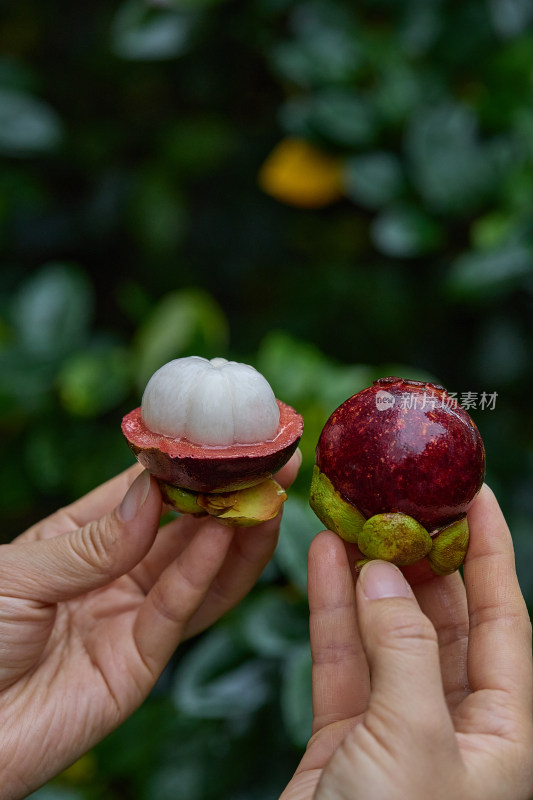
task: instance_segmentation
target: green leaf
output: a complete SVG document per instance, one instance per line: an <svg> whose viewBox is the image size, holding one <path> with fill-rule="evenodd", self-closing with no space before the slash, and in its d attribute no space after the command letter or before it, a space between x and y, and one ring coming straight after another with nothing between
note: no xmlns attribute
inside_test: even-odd
<svg viewBox="0 0 533 800"><path fill-rule="evenodd" d="M435 250L442 244L443 238L442 230L438 223L422 211L412 207L401 206L386 210L377 216L372 224L371 230L372 238L377 248L384 254L394 258L405 258L422 256Z"/></svg>
<svg viewBox="0 0 533 800"><path fill-rule="evenodd" d="M370 385L376 376L375 368L365 365L338 365L328 364L321 378L319 396L328 416L349 397Z"/></svg>
<svg viewBox="0 0 533 800"><path fill-rule="evenodd" d="M308 550L313 538L323 527L306 501L293 495L288 498L285 504L282 519L279 542L275 554L276 562L284 574L303 592L307 593L307 560Z"/></svg>
<svg viewBox="0 0 533 800"><path fill-rule="evenodd" d="M165 157L169 165L179 171L180 175L189 174L202 175L211 173L232 154L237 150L238 140L236 132L229 121L213 115L207 114L186 118L180 117L178 122L166 126L163 136L163 145ZM170 180L175 181L174 174Z"/></svg>
<svg viewBox="0 0 533 800"><path fill-rule="evenodd" d="M533 7L530 0L489 0L488 5L492 22L496 32L505 38L509 38L517 36L527 29L527 28L533 20Z"/></svg>
<svg viewBox="0 0 533 800"><path fill-rule="evenodd" d="M320 380L319 376L326 365L326 359L317 347L309 343L298 341L282 331L273 331L264 338L261 344L257 359L259 371L269 380L277 396L284 399L288 402L297 404L299 400L316 395Z"/></svg>
<svg viewBox="0 0 533 800"><path fill-rule="evenodd" d="M24 453L27 471L34 484L41 492L52 493L64 489L64 476L72 466L68 464L68 457L65 449L61 448L58 433L51 424L37 426L27 440Z"/></svg>
<svg viewBox="0 0 533 800"><path fill-rule="evenodd" d="M311 735L313 718L312 707L312 662L309 643L293 649L289 659L285 666L281 693L282 713L287 730L291 739L296 746L301 748L305 747Z"/></svg>
<svg viewBox="0 0 533 800"><path fill-rule="evenodd" d="M92 288L85 274L78 268L72 265L60 263L50 263L41 268L37 273L25 281L13 299L11 310L13 323L20 345L27 353L44 358L58 358L82 345L87 335L92 314L93 302Z"/></svg>
<svg viewBox="0 0 533 800"><path fill-rule="evenodd" d="M32 415L43 409L47 401L47 395L53 390L56 374L56 366L54 362L41 359L21 350L17 346L0 353L0 402L4 419L11 413L15 416L28 414Z"/></svg>
<svg viewBox="0 0 533 800"><path fill-rule="evenodd" d="M270 693L269 668L264 661L249 656L249 651L239 646L232 636L224 628L216 628L207 633L184 658L176 672L172 695L178 709L189 716L212 719L239 717L255 712L266 702Z"/></svg>
<svg viewBox="0 0 533 800"><path fill-rule="evenodd" d="M471 239L475 250L493 250L506 243L510 239L514 232L515 222L513 215L499 211L493 211L476 220L471 227Z"/></svg>
<svg viewBox="0 0 533 800"><path fill-rule="evenodd" d="M201 800L204 796L206 779L202 771L202 763L200 758L196 760L191 758L183 762L165 766L154 771L148 782L147 793L143 796L147 798L158 798L158 800L177 800L180 796L188 800Z"/></svg>
<svg viewBox="0 0 533 800"><path fill-rule="evenodd" d="M442 19L443 11L439 3L428 3L424 0L411 0L411 2L404 4L405 6L399 37L403 47L410 56L420 56L426 53L432 46L442 30Z"/></svg>
<svg viewBox="0 0 533 800"><path fill-rule="evenodd" d="M38 155L55 150L61 142L62 136L62 126L59 118L55 112L47 103L24 92L14 89L1 88L0 93L0 153L7 156L24 157Z"/></svg>
<svg viewBox="0 0 533 800"><path fill-rule="evenodd" d="M470 108L456 104L446 103L430 108L424 108L413 116L406 134L406 141L410 167L410 174L427 207L433 210L458 215L483 204L494 187L497 174L497 159L489 146L480 141L475 114Z"/></svg>
<svg viewBox="0 0 533 800"><path fill-rule="evenodd" d="M226 319L221 309L212 297L201 290L192 289L169 293L159 302L147 320L138 331L135 346L135 362L136 378L139 389L143 390L150 377L158 368L171 359L191 354L213 357L221 356L227 345L228 331ZM194 345L195 353L188 352Z"/></svg>
<svg viewBox="0 0 533 800"><path fill-rule="evenodd" d="M130 60L166 60L180 56L187 50L196 21L193 16L177 9L151 7L143 0L128 0L119 9L114 20L112 30L112 48L119 57Z"/></svg>
<svg viewBox="0 0 533 800"><path fill-rule="evenodd" d="M291 16L290 24L293 34L293 39L278 42L271 48L270 55L271 63L280 76L304 87L342 82L353 78L361 64L361 50L354 21L350 12L341 5L311 0L297 5Z"/></svg>
<svg viewBox="0 0 533 800"><path fill-rule="evenodd" d="M348 397L371 383L374 376L373 368L358 364L348 365L337 364L329 359L313 344L296 339L282 331L273 331L262 340L257 359L258 369L269 380L277 396L298 407L307 408L318 401L324 411L329 409L329 414Z"/></svg>
<svg viewBox="0 0 533 800"><path fill-rule="evenodd" d="M56 782L53 782L31 794L27 796L26 800L84 800L85 796L81 790L59 786L58 786Z"/></svg>
<svg viewBox="0 0 533 800"><path fill-rule="evenodd" d="M72 414L85 417L97 416L114 408L127 396L130 385L130 366L129 353L123 348L111 346L112 347L83 351L70 356L62 366L58 376L58 388L61 401L66 410Z"/></svg>
<svg viewBox="0 0 533 800"><path fill-rule="evenodd" d="M138 171L131 191L129 213L132 234L150 254L174 257L187 229L187 211L183 196L174 177L167 174L158 167Z"/></svg>
<svg viewBox="0 0 533 800"><path fill-rule="evenodd" d="M280 118L287 132L293 135L310 136L317 134L336 144L346 146L364 146L373 140L376 130L376 122L371 105L366 98L353 91L334 89L324 89L312 95L292 98L286 102L280 111Z"/></svg>
<svg viewBox="0 0 533 800"><path fill-rule="evenodd" d="M419 103L421 98L427 95L431 96L431 86L425 85L431 82L431 75L417 73L409 63L398 57L390 58L379 64L377 83L373 92L373 99L377 113L382 121L395 126L404 125L412 116Z"/></svg>
<svg viewBox="0 0 533 800"><path fill-rule="evenodd" d="M286 658L291 649L308 638L308 609L306 603L298 602L288 596L287 593L275 588L269 588L250 599L246 605L242 606L235 620L239 634L250 649L264 658Z"/></svg>
<svg viewBox="0 0 533 800"><path fill-rule="evenodd" d="M397 156L392 153L384 151L374 151L347 159L344 168L344 183L347 196L363 206L372 209L379 209L399 197L404 190L405 184L401 164Z"/></svg>
<svg viewBox="0 0 533 800"><path fill-rule="evenodd" d="M458 258L452 265L447 281L447 287L452 293L464 296L494 294L500 294L510 290L533 274L533 250L526 245L512 242L493 250L466 253Z"/></svg>

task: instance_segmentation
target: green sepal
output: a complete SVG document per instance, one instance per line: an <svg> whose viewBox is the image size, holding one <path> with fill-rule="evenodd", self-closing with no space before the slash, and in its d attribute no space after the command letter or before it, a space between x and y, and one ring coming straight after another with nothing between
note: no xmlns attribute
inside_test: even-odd
<svg viewBox="0 0 533 800"><path fill-rule="evenodd" d="M287 497L283 488L274 480L270 478L265 480L258 484L232 492L203 494L198 494L198 504L209 514L217 518L220 522L229 526L249 527L271 519L277 515Z"/></svg>
<svg viewBox="0 0 533 800"><path fill-rule="evenodd" d="M164 502L171 506L178 512L198 517L210 515L217 518L220 522L228 526L246 527L255 525L273 518L279 511L287 496L283 488L274 479L267 479L253 486L231 492L209 493L201 493L174 486L161 481L159 485Z"/></svg>
<svg viewBox="0 0 533 800"><path fill-rule="evenodd" d="M328 477L315 465L313 471L309 502L312 509L317 516L326 527L336 533L344 540L356 543L360 532L365 522L365 518L357 508L351 505L336 491Z"/></svg>
<svg viewBox="0 0 533 800"><path fill-rule="evenodd" d="M429 553L432 547L432 539L427 530L415 519L400 512L388 512L375 515L369 518L363 526L357 541L358 548L364 556L370 559L380 559L388 561L400 566L406 566L417 562Z"/></svg>
<svg viewBox="0 0 533 800"><path fill-rule="evenodd" d="M177 511L184 514L190 514L198 517L207 515L207 511L197 503L198 493L181 487L174 486L162 481L158 481L163 501Z"/></svg>
<svg viewBox="0 0 533 800"><path fill-rule="evenodd" d="M442 529L433 537L431 550L428 555L428 560L433 571L438 575L445 575L453 573L462 565L467 553L469 541L469 529L466 515Z"/></svg>

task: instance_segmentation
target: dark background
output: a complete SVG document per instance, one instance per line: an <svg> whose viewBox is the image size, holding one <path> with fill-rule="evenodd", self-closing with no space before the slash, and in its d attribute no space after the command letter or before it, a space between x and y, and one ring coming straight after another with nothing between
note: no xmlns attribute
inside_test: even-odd
<svg viewBox="0 0 533 800"><path fill-rule="evenodd" d="M34 521L132 463L120 430L121 415L138 404L147 379L160 364L179 355L225 356L251 363L267 376L278 396L305 414L304 467L285 509L283 532L275 558L251 596L215 628L182 648L143 708L117 732L41 792L38 800L118 799L269 800L278 796L297 762L309 730L309 661L306 624L305 553L319 525L306 502L315 443L326 418L338 404L382 374L435 379L466 401L487 445L488 481L496 491L513 529L523 590L533 604L532 476L533 98L533 9L529 0L368 0L355 5L347 0L180 0L98 3L18 0L0 11L0 388L2 540L8 541ZM481 408L483 391L492 398L491 408Z"/></svg>

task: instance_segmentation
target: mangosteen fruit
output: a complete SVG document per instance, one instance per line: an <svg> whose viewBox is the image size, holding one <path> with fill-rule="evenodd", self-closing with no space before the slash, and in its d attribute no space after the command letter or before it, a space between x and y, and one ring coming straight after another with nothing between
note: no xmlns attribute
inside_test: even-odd
<svg viewBox="0 0 533 800"><path fill-rule="evenodd" d="M394 377L377 379L373 385L350 397L328 419L319 438L310 496L311 507L325 525L347 541L355 543L363 557L357 566L377 557L405 567L425 561L437 575L450 574L461 565L466 554L469 536L466 512L482 486L485 470L485 452L480 433L467 411L440 385Z"/></svg>
<svg viewBox="0 0 533 800"><path fill-rule="evenodd" d="M164 501L180 512L201 516L211 514L227 525L250 526L274 517L287 497L284 490L272 477L289 459L297 448L303 429L303 418L292 408L276 398L267 380L251 366L220 358L208 359L192 356L170 361L155 372L146 386L140 406L129 413L122 419L122 431L137 460L157 478Z"/></svg>

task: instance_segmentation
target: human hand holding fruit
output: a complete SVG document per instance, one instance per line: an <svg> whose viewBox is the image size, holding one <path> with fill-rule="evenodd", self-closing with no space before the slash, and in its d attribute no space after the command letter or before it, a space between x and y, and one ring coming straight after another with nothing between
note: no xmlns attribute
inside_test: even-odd
<svg viewBox="0 0 533 800"><path fill-rule="evenodd" d="M203 630L241 600L253 585L275 549L279 527L279 514L252 528L223 524L212 516L183 515L159 527L163 506L157 480L138 464L76 502L37 524L13 542L0 547L0 794L3 800L19 800L67 766L129 716L148 694L180 641ZM276 482L285 490L296 476L301 457L298 450L282 467L278 460Z"/></svg>
<svg viewBox="0 0 533 800"><path fill-rule="evenodd" d="M283 794L281 800L406 800L448 799L454 797L464 800L529 800L533 795L533 728L531 626L517 580L510 534L493 493L485 485L468 511L471 540L464 566L464 584L458 572L426 580L410 587L396 566L376 559L364 565L354 585L352 570L354 544L345 544L335 533L321 532L313 541L309 555L309 590L311 645L313 660L313 734L296 773Z"/></svg>
<svg viewBox="0 0 533 800"><path fill-rule="evenodd" d="M480 434L464 410L454 408L442 387L389 377L349 399L332 414L319 439L310 503L321 520L335 532L320 532L311 545L308 571L313 684L313 734L299 767L282 797L286 800L396 800L458 797L462 800L529 800L533 790L533 724L531 626L517 580L511 538L493 493L482 484L485 456ZM464 584L456 569L464 562Z"/></svg>

